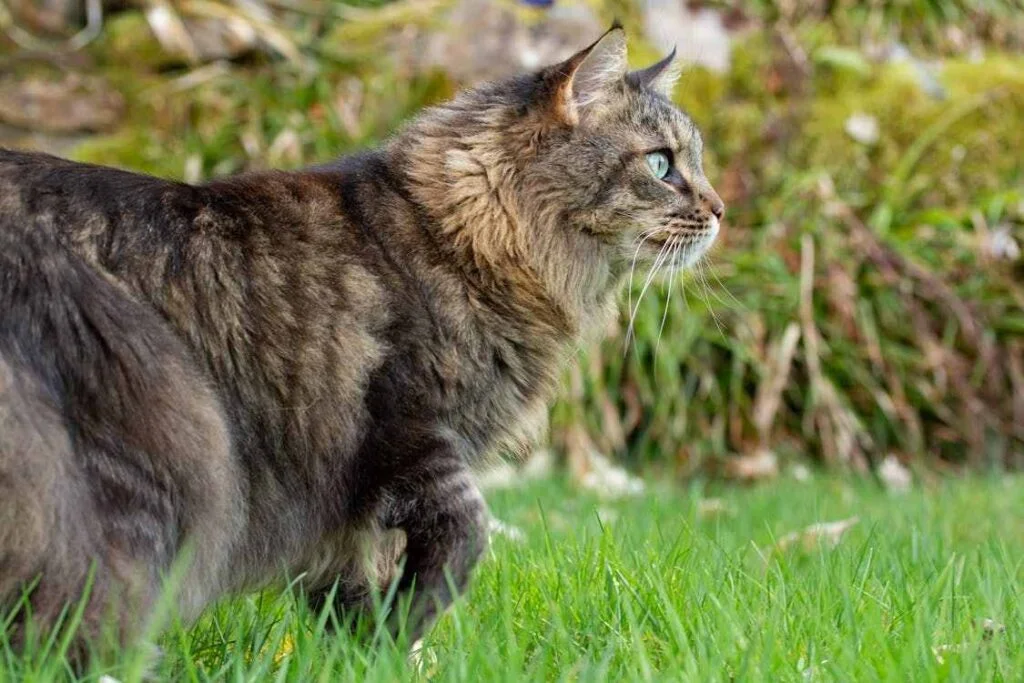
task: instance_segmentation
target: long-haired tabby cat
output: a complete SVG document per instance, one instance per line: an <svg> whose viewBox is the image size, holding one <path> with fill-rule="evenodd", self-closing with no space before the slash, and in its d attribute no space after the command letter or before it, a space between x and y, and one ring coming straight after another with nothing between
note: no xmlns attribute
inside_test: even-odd
<svg viewBox="0 0 1024 683"><path fill-rule="evenodd" d="M48 624L90 584L80 636L88 639L112 607L124 638L136 633L174 562L188 557L177 605L188 619L220 596L298 577L313 604L351 613L368 608L372 591L392 580L411 596L408 632L415 639L464 585L486 542L489 519L469 471L497 449L524 442L552 393L561 366L588 331L601 329L623 280L637 261L690 264L714 241L724 207L701 171L701 139L692 122L667 99L677 75L672 56L642 71L627 72L624 33L616 27L568 60L528 75L480 87L427 111L381 148L305 171L246 174L195 186L28 153L0 150L0 607L10 607L25 593L34 619ZM389 530L405 532L400 573L393 570Z"/></svg>

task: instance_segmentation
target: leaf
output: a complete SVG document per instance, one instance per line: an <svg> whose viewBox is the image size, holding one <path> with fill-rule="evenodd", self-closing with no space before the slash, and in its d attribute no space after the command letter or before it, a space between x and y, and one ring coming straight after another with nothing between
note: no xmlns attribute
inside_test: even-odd
<svg viewBox="0 0 1024 683"><path fill-rule="evenodd" d="M750 482L773 478L779 474L778 457L772 451L765 449L759 449L754 454L729 458L726 463L726 474L731 478L739 481Z"/></svg>
<svg viewBox="0 0 1024 683"><path fill-rule="evenodd" d="M819 48L812 57L815 64L832 68L838 71L843 71L863 77L870 75L871 67L868 61L860 52L853 49L833 46Z"/></svg>
<svg viewBox="0 0 1024 683"><path fill-rule="evenodd" d="M792 547L799 545L805 552L820 546L835 548L849 529L859 523L859 517L855 516L847 519L831 522L824 522L813 524L800 531L791 532L779 539L771 550L778 552L784 552Z"/></svg>

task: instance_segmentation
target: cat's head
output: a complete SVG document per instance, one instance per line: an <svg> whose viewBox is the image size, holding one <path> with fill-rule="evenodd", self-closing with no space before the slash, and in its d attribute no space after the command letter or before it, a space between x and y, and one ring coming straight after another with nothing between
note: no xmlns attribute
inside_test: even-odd
<svg viewBox="0 0 1024 683"><path fill-rule="evenodd" d="M693 265L715 240L724 206L701 170L702 138L691 120L671 102L670 95L679 72L672 55L644 70L628 71L624 31L615 26L600 39L563 62L520 77L480 86L426 112L393 143L394 161L409 180L412 193L440 224L450 245L470 262L472 270L504 271L502 281L524 281L510 273L523 265L543 282L547 297L556 296L567 310L574 302L586 305L612 291L619 278L639 262L678 268Z"/></svg>
<svg viewBox="0 0 1024 683"><path fill-rule="evenodd" d="M566 227L583 232L608 245L613 261L632 262L640 259L660 265L690 266L710 247L718 233L725 207L702 171L702 137L691 119L669 99L680 72L674 52L649 68L628 72L624 30L615 26L600 39L562 63L543 70L538 75L544 84L532 104L552 126L538 140L535 158L521 169L527 179L525 186L538 185L548 197L565 205Z"/></svg>
<svg viewBox="0 0 1024 683"><path fill-rule="evenodd" d="M674 52L647 69L632 72L627 69L625 33L615 26L597 41L564 61L537 73L529 107L540 130L528 163L522 163L523 186L539 201L562 207L565 227L581 231L607 246L610 258L620 264L646 260L661 265L689 266L714 243L725 207L701 168L702 141L694 123L672 103L671 94L680 73Z"/></svg>

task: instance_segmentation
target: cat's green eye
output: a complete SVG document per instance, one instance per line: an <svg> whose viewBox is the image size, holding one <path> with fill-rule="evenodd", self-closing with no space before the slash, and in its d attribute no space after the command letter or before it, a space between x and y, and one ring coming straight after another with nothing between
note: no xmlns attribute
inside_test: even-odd
<svg viewBox="0 0 1024 683"><path fill-rule="evenodd" d="M671 166L669 158L664 152L657 151L646 154L646 159L648 166L653 174L660 180L664 180L669 173Z"/></svg>

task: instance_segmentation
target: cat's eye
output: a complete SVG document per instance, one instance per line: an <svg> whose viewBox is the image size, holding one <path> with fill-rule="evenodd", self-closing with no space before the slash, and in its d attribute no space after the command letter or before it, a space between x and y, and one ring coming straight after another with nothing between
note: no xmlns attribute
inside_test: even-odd
<svg viewBox="0 0 1024 683"><path fill-rule="evenodd" d="M654 151L646 154L646 162L651 171L658 179L663 180L667 177L671 169L671 161L668 155L662 151Z"/></svg>

